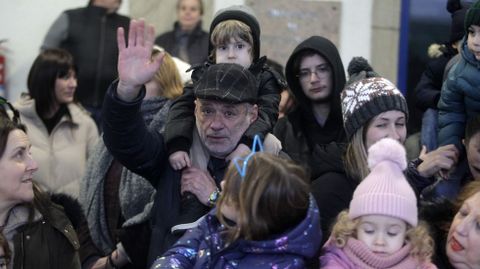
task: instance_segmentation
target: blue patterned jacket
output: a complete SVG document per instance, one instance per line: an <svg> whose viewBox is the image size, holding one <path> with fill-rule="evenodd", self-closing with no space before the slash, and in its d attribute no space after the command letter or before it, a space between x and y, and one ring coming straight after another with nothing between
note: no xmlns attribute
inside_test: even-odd
<svg viewBox="0 0 480 269"><path fill-rule="evenodd" d="M322 236L321 232L319 211L314 198L311 196L307 216L294 228L269 240L263 241L254 241L238 240L226 247L220 234L225 228L215 216L215 209L210 212L197 228L188 231L177 243L160 258L155 261L151 268L193 268L197 269L202 268L269 268L305 268L306 259L314 257L319 249Z"/></svg>

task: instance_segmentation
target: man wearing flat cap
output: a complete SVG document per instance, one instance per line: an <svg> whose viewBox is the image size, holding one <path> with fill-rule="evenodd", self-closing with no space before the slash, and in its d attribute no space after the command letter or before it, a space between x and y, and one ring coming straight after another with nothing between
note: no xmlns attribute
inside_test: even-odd
<svg viewBox="0 0 480 269"><path fill-rule="evenodd" d="M119 80L111 85L106 95L103 111L104 115L104 138L105 144L114 157L130 170L148 179L157 190L151 214L152 229L148 265L172 245L180 237L177 229L182 230L181 220L186 192L202 203L196 209L201 217L213 207L228 163L225 159L236 147L247 128L257 119L258 111L257 104L257 83L255 77L247 69L235 64L216 64L209 67L203 76L193 87L195 98L195 111L196 127L193 132L193 141L190 151L192 166L176 172L170 165L162 134L157 131L148 131L140 115L140 106L145 94L143 84L150 80L161 64L163 55L151 61L150 54L153 43L153 27L145 26L143 21L131 21L129 34L128 47L123 37L123 29L119 29L118 37L119 53ZM195 222L197 217L191 217L190 222Z"/></svg>

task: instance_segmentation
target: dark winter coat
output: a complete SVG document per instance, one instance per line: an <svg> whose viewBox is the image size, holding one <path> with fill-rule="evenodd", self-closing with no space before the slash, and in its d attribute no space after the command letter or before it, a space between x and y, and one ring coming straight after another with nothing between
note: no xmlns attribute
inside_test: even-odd
<svg viewBox="0 0 480 269"><path fill-rule="evenodd" d="M458 63L453 66L448 75L448 77L442 88L440 100L438 104L439 112L439 133L438 138L439 146L453 144L459 149L463 149L461 141L464 137L465 126L467 121L480 113L480 61L476 60L475 56L467 47L467 41L465 37L462 44L461 57Z"/></svg>
<svg viewBox="0 0 480 269"><path fill-rule="evenodd" d="M73 55L77 69L78 86L76 92L76 96L83 105L98 107L102 105L105 93L109 85L117 76L117 70L118 48L116 42L117 38L117 27L123 27L127 35L130 20L128 17L120 15L116 13L108 13L106 8L90 5L86 7L65 11L55 23L51 27L46 37L44 47L52 46L64 48ZM63 31L65 23L68 27L65 33Z"/></svg>
<svg viewBox="0 0 480 269"><path fill-rule="evenodd" d="M445 69L450 59L456 55L456 50L449 46L443 49L440 56L429 61L424 72L422 74L420 80L414 90L415 94L415 103L417 107L424 111L429 108L437 109L437 105L440 98L440 94L443 82Z"/></svg>
<svg viewBox="0 0 480 269"><path fill-rule="evenodd" d="M81 268L79 253L80 244L73 226L61 206L48 202L46 207L42 209L38 209L33 221L29 223L26 208L21 205L13 208L10 214L14 214L9 217L9 221L3 232L8 240L9 234L13 234L13 248L14 252L13 269L47 269Z"/></svg>
<svg viewBox="0 0 480 269"><path fill-rule="evenodd" d="M283 150L295 161L311 170L312 179L317 178L320 174L315 170L324 160L315 158L319 156L314 152L332 142L344 142L346 138L343 125L340 102L340 93L343 89L345 85L345 74L343 64L336 48L330 41L322 37L314 36L309 38L297 46L288 60L286 67L286 78L291 91L297 101L297 105L294 110L279 120L274 129L274 135L282 142ZM312 111L311 102L306 96L303 91L294 68L294 64L299 53L307 49L316 51L326 59L332 70L332 88L330 106L330 113L323 127L318 124Z"/></svg>
<svg viewBox="0 0 480 269"><path fill-rule="evenodd" d="M262 57L254 64L249 69L256 77L259 83L259 88L257 104L258 106L258 119L247 129L240 142L250 146L253 138L257 133L263 136L272 131L278 117L278 108L280 100L280 92L285 83L279 74L272 70L266 63L266 57ZM172 104L168 117L164 135L169 154L180 150L187 152L191 145L192 141L192 131L195 126L194 107L194 94L193 90L195 81L198 81L204 72L212 63L206 62L204 65L196 67L192 75L193 84L187 85L184 89L183 95Z"/></svg>
<svg viewBox="0 0 480 269"><path fill-rule="evenodd" d="M188 39L187 49L188 59L181 59L188 62L193 65L200 64L206 61L208 57L209 53L208 48L209 40L209 36L207 32L203 31L201 26L202 24L200 21L193 31L189 34ZM177 40L180 29L180 26L178 22L175 22L173 30L162 34L157 37L154 43L162 47L173 56L180 58L179 51L178 40Z"/></svg>
<svg viewBox="0 0 480 269"><path fill-rule="evenodd" d="M311 198L308 212L304 220L292 229L265 241L256 241L238 240L226 247L221 233L225 230L215 215L215 210L208 214L198 227L187 232L176 244L154 263L154 268L216 268L220 269L229 268L305 268L307 259L312 258L317 252L320 246L321 234L319 227L319 211L313 198Z"/></svg>

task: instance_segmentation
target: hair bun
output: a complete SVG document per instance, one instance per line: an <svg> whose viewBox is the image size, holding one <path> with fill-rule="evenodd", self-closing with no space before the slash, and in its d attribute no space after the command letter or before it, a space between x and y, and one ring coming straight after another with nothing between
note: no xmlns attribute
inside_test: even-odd
<svg viewBox="0 0 480 269"><path fill-rule="evenodd" d="M380 163L384 161L395 163L402 171L406 169L407 166L406 153L404 146L397 141L393 139L389 138L385 138L380 140L371 146L368 150L368 165L371 170Z"/></svg>

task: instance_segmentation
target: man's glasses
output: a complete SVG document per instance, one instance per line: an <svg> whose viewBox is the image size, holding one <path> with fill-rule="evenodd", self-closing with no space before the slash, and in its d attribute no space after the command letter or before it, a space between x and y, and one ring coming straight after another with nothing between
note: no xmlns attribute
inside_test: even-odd
<svg viewBox="0 0 480 269"><path fill-rule="evenodd" d="M328 65L324 64L325 65L320 65L315 67L314 70L307 69L303 69L298 73L297 77L298 77L300 81L307 82L311 80L312 74L314 74L318 78L326 78L329 74L330 76L331 69Z"/></svg>

